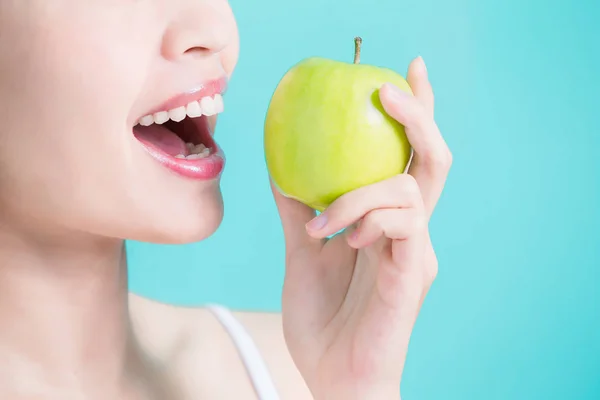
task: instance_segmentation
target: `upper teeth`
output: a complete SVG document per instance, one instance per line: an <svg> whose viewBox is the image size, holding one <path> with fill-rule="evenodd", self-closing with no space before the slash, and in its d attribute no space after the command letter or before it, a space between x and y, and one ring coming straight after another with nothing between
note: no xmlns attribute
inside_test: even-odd
<svg viewBox="0 0 600 400"><path fill-rule="evenodd" d="M212 97L205 97L198 101L192 101L187 106L183 106L167 111L162 111L147 115L139 119L138 123L143 126L148 126L154 123L159 124L163 124L169 120L180 122L187 116L191 118L196 118L203 115L210 116L220 113L224 111L224 105L222 95L217 94Z"/></svg>

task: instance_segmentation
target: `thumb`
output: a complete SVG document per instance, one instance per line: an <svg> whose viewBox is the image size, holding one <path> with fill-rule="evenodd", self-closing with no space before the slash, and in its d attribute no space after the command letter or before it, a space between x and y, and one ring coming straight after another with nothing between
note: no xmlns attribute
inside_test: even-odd
<svg viewBox="0 0 600 400"><path fill-rule="evenodd" d="M272 191L279 214L284 232L286 249L287 253L294 252L299 249L309 247L318 247L323 244L323 240L313 238L307 234L306 224L316 216L315 210L294 199L286 197L279 191L272 181L270 181Z"/></svg>

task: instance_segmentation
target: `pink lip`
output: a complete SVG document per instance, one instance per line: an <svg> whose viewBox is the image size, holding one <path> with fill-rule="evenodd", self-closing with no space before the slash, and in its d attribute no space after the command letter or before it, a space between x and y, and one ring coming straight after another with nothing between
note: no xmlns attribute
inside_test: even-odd
<svg viewBox="0 0 600 400"><path fill-rule="evenodd" d="M213 180L218 178L224 169L225 165L225 156L222 150L215 141L211 132L204 129L208 128L207 124L206 117L201 117L191 120L196 123L200 132L206 132L202 136L202 141L210 150L210 154L204 158L196 159L187 159L177 158L156 147L151 143L138 139L148 154L164 166L176 173L184 177L196 180Z"/></svg>
<svg viewBox="0 0 600 400"><path fill-rule="evenodd" d="M225 156L219 147L215 143L211 148L211 154L204 158L195 160L179 159L171 156L151 146L144 144L144 147L152 157L171 170L185 177L198 180L214 180L220 176L225 166Z"/></svg>
<svg viewBox="0 0 600 400"><path fill-rule="evenodd" d="M221 77L221 78L205 82L185 93L173 97L161 105L145 115L152 114L163 111L167 111L185 106L194 101L198 101L204 97L212 97L217 94L224 94L227 89L228 82L227 77Z"/></svg>

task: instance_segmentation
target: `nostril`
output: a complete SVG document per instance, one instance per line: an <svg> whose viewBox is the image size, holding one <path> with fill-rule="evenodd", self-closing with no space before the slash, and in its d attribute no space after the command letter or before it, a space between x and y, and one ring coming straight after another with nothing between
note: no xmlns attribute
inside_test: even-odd
<svg viewBox="0 0 600 400"><path fill-rule="evenodd" d="M200 55L205 54L211 52L211 51L209 48L200 46L196 46L190 48L185 51L184 50L184 54L189 55Z"/></svg>
<svg viewBox="0 0 600 400"><path fill-rule="evenodd" d="M166 59L175 60L181 57L206 57L211 53L215 52L214 47L210 40L210 36L205 34L201 35L191 30L179 29L173 27L165 33L162 44L161 53Z"/></svg>
<svg viewBox="0 0 600 400"><path fill-rule="evenodd" d="M203 1L191 2L196 3L197 7L182 11L171 23L164 32L163 41L161 50L162 54L166 59L173 60L183 56L188 57L205 57L222 51L231 40L231 34L228 23L212 6L208 6L213 2Z"/></svg>

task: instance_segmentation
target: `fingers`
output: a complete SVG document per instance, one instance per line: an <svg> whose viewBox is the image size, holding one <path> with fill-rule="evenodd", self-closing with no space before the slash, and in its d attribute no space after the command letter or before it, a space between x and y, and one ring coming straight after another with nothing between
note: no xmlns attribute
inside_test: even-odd
<svg viewBox="0 0 600 400"><path fill-rule="evenodd" d="M415 97L418 99L433 120L434 114L434 92L427 76L427 68L422 58L418 57L412 61L408 68L407 79Z"/></svg>
<svg viewBox="0 0 600 400"><path fill-rule="evenodd" d="M323 244L323 241L314 238L307 235L305 225L315 217L315 211L311 208L293 199L287 198L280 193L271 181L271 187L281 220L285 238L286 252L289 253L308 246L318 246Z"/></svg>
<svg viewBox="0 0 600 400"><path fill-rule="evenodd" d="M372 211L366 214L359 226L348 238L348 244L357 249L370 246L383 236L390 239L397 240L404 240L419 232L422 232L427 226L426 218L422 211L414 208L397 208L395 209L380 209Z"/></svg>
<svg viewBox="0 0 600 400"><path fill-rule="evenodd" d="M407 174L401 174L389 179L357 189L340 197L321 214L307 224L306 229L313 238L324 238L337 232L355 223L374 210L381 209L414 208L422 208L422 201L419 187L414 178Z"/></svg>
<svg viewBox="0 0 600 400"><path fill-rule="evenodd" d="M429 82L426 68L421 58L419 58L411 63L408 74L409 83L415 95L411 95L390 84L385 84L380 91L380 98L386 112L404 126L409 141L414 151L413 159L408 172L414 177L420 186L423 199L427 212L431 215L444 187L445 183L452 161L452 156L433 118L433 91Z"/></svg>

